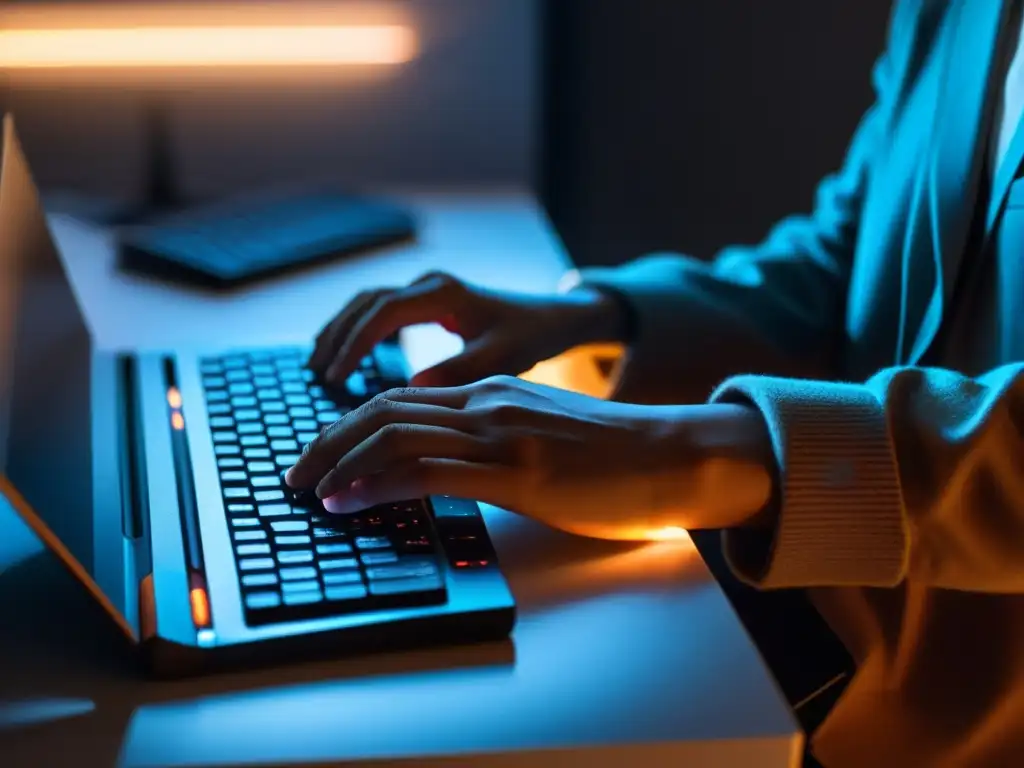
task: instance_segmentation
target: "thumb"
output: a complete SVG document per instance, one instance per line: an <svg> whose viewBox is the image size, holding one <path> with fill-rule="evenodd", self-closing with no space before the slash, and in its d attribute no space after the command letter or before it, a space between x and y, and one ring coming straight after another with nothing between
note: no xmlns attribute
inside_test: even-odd
<svg viewBox="0 0 1024 768"><path fill-rule="evenodd" d="M466 385L494 375L518 372L509 370L512 366L507 361L508 355L504 354L504 344L485 337L467 345L461 353L416 374L409 382L414 386L437 387L448 387Z"/></svg>

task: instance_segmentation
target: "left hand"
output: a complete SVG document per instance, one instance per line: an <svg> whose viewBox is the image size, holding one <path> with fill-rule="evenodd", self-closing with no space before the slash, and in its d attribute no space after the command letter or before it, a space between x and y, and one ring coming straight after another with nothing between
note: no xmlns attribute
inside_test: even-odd
<svg viewBox="0 0 1024 768"><path fill-rule="evenodd" d="M730 527L754 521L771 497L771 449L761 415L740 405L642 406L601 400L500 375L460 388L402 388L383 393L335 423L310 444L286 478L292 488L314 487L330 513L350 513L384 503L435 494L469 498L524 514L569 532L601 538L650 539L666 528Z"/></svg>

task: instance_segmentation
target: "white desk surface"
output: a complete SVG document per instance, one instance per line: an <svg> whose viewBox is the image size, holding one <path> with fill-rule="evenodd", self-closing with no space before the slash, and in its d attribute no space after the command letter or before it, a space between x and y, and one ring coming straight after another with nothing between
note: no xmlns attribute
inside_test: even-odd
<svg viewBox="0 0 1024 768"><path fill-rule="evenodd" d="M421 765L681 766L765 768L797 765L803 736L726 599L689 543L628 546L574 539L491 507L484 511L521 612L511 643L364 657L327 663L295 663L264 671L169 683L150 682L135 675L115 631L50 556L38 555L39 545L8 509L0 507L0 764L5 766L120 765L127 766L365 764L379 760ZM106 347L163 347L214 340L226 345L307 341L329 315L362 288L402 283L433 267L491 285L527 290L550 290L569 263L542 213L529 197L514 194L411 196L423 217L421 242L367 258L335 263L226 296L205 294L116 273L108 235L65 218L50 221L98 340ZM453 349L443 332L417 328L404 339L415 366L428 364Z"/></svg>

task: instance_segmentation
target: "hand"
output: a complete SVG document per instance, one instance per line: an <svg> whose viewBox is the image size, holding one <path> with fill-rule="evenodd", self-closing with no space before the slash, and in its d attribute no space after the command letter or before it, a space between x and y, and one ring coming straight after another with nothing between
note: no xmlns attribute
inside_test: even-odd
<svg viewBox="0 0 1024 768"><path fill-rule="evenodd" d="M435 321L467 342L463 353L415 376L414 385L449 386L468 383L496 374L518 374L579 344L601 341L618 341L619 304L594 290L580 289L564 295L534 295L492 290L468 284L443 273L430 273L403 288L376 290L360 294L320 332L308 366L324 374L327 382L340 383L355 369L358 363L377 344L405 326Z"/></svg>
<svg viewBox="0 0 1024 768"><path fill-rule="evenodd" d="M730 527L755 521L771 496L773 456L763 420L758 412L739 405L644 406L604 401L499 375L468 386L440 389L407 388L386 392L335 423L310 444L285 479L291 487L313 488L331 513L351 513L379 504L434 494L470 498L521 513L563 530L597 538L650 539L666 528Z"/></svg>

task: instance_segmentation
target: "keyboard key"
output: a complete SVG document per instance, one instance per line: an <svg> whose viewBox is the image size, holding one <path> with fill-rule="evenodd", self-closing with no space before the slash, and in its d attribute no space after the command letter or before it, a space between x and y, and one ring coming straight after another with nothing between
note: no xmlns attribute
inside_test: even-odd
<svg viewBox="0 0 1024 768"><path fill-rule="evenodd" d="M228 512L232 514L250 514L254 512L254 508L252 504L244 503L230 503L227 507Z"/></svg>
<svg viewBox="0 0 1024 768"><path fill-rule="evenodd" d="M313 552L306 550L285 550L278 552L278 559L280 563L290 565L313 562Z"/></svg>
<svg viewBox="0 0 1024 768"><path fill-rule="evenodd" d="M353 552L351 545L347 543L331 543L327 544L319 544L316 546L316 550L319 555L336 555L349 554Z"/></svg>
<svg viewBox="0 0 1024 768"><path fill-rule="evenodd" d="M323 573L322 577L324 584L328 585L343 584L353 584L355 583L362 584L362 577L359 570L343 570L331 571Z"/></svg>
<svg viewBox="0 0 1024 768"><path fill-rule="evenodd" d="M309 546L311 542L311 538L307 535L280 535L275 537L275 544L280 547L291 546Z"/></svg>
<svg viewBox="0 0 1024 768"><path fill-rule="evenodd" d="M286 582L282 584L282 591L287 592L297 592L311 590L319 591L320 587L319 582L313 578L312 580L292 581Z"/></svg>
<svg viewBox="0 0 1024 768"><path fill-rule="evenodd" d="M291 468L302 457L299 453L292 454L280 454L276 457L275 462L279 468L280 467Z"/></svg>
<svg viewBox="0 0 1024 768"><path fill-rule="evenodd" d="M352 600L357 599L364 598L367 593L366 587L360 583L356 584L332 586L326 587L325 592L326 599L334 601Z"/></svg>
<svg viewBox="0 0 1024 768"><path fill-rule="evenodd" d="M243 528L258 527L260 524L258 519L253 518L235 517L237 518L232 518L230 522L233 527L238 528Z"/></svg>
<svg viewBox="0 0 1024 768"><path fill-rule="evenodd" d="M301 394L286 394L284 397L284 402L289 406L308 406L312 403L312 399L306 392Z"/></svg>
<svg viewBox="0 0 1024 768"><path fill-rule="evenodd" d="M284 504L263 504L258 507L259 516L265 518L274 517L281 517L291 515L291 507Z"/></svg>
<svg viewBox="0 0 1024 768"><path fill-rule="evenodd" d="M327 400L317 400L314 404L314 409L319 412L320 411L337 411L337 407L335 403L331 401Z"/></svg>
<svg viewBox="0 0 1024 768"><path fill-rule="evenodd" d="M249 367L251 371L254 375L275 375L276 370L274 365L267 363L256 363Z"/></svg>
<svg viewBox="0 0 1024 768"><path fill-rule="evenodd" d="M274 377L263 375L255 376L252 381L255 386L259 388L266 388L275 387L278 381ZM275 389L274 391L280 396L280 391ZM257 396L258 398L260 396L258 391Z"/></svg>
<svg viewBox="0 0 1024 768"><path fill-rule="evenodd" d="M215 403L225 401L228 399L228 395L226 391L222 390L216 390L212 391L208 391L205 396L208 403Z"/></svg>
<svg viewBox="0 0 1024 768"><path fill-rule="evenodd" d="M306 531L309 529L309 524L303 520L276 520L271 522L271 526L272 530L278 533L286 533ZM258 525L258 520L253 522Z"/></svg>
<svg viewBox="0 0 1024 768"><path fill-rule="evenodd" d="M221 389L227 386L227 380L223 377L210 376L212 377L204 378L203 383L205 388L212 389Z"/></svg>
<svg viewBox="0 0 1024 768"><path fill-rule="evenodd" d="M366 568L367 578L371 580L404 579L432 577L438 577L438 571L436 565L429 560L421 558L410 558L407 562L391 565Z"/></svg>
<svg viewBox="0 0 1024 768"><path fill-rule="evenodd" d="M246 381L251 377L248 371L244 369L234 369L229 371L225 374L225 378L231 382L242 381Z"/></svg>
<svg viewBox="0 0 1024 768"><path fill-rule="evenodd" d="M265 586L272 586L277 584L278 581L276 573L271 572L265 573L256 573L244 574L241 579L242 585L246 587Z"/></svg>
<svg viewBox="0 0 1024 768"><path fill-rule="evenodd" d="M260 434L263 430L263 426L261 423L253 421L254 422L242 422L237 427L237 434Z"/></svg>
<svg viewBox="0 0 1024 768"><path fill-rule="evenodd" d="M259 610L277 607L281 604L280 596L275 592L254 592L246 595L245 599L246 607L253 610Z"/></svg>
<svg viewBox="0 0 1024 768"><path fill-rule="evenodd" d="M245 435L240 438L241 445L247 447L259 447L266 446L268 442L266 437L262 435Z"/></svg>
<svg viewBox="0 0 1024 768"><path fill-rule="evenodd" d="M386 537L380 536L375 537L357 537L354 542L356 547L361 550L365 550L389 548L391 544L390 540Z"/></svg>
<svg viewBox="0 0 1024 768"><path fill-rule="evenodd" d="M222 429L226 428L231 429L234 425L234 421L231 417L223 416L217 416L209 419L209 426L213 429Z"/></svg>
<svg viewBox="0 0 1024 768"><path fill-rule="evenodd" d="M248 395L238 395L231 398L231 404L237 409L248 409L255 408L258 402L255 397ZM238 418L237 412L234 417Z"/></svg>
<svg viewBox="0 0 1024 768"><path fill-rule="evenodd" d="M208 413L212 416L219 416L231 414L231 406L224 403L213 403L208 406Z"/></svg>
<svg viewBox="0 0 1024 768"><path fill-rule="evenodd" d="M227 357L222 358L220 362L224 368L234 368L245 367L248 363L247 359L240 355L232 355Z"/></svg>
<svg viewBox="0 0 1024 768"><path fill-rule="evenodd" d="M237 546L236 551L239 556L264 555L269 555L271 551L269 544L263 543L259 543L255 544L246 544Z"/></svg>
<svg viewBox="0 0 1024 768"><path fill-rule="evenodd" d="M270 413L264 417L263 422L268 426L279 426L284 425L286 426L291 424L291 419L287 414L281 413Z"/></svg>
<svg viewBox="0 0 1024 768"><path fill-rule="evenodd" d="M252 487L257 488L280 487L280 479L275 475L257 475L252 478Z"/></svg>
<svg viewBox="0 0 1024 768"><path fill-rule="evenodd" d="M273 388L264 388L256 391L256 396L260 401L264 401L262 405L266 406L266 401L279 401L283 398L283 394L279 389ZM269 383L272 385L277 383L273 381Z"/></svg>
<svg viewBox="0 0 1024 768"><path fill-rule="evenodd" d="M295 453L300 451L300 447L295 440L271 440L270 447L272 451L283 453Z"/></svg>
<svg viewBox="0 0 1024 768"><path fill-rule="evenodd" d="M275 561L271 558L267 557L265 558L252 558L242 559L238 561L239 569L244 571L255 570L267 570L275 567Z"/></svg>
<svg viewBox="0 0 1024 768"><path fill-rule="evenodd" d="M286 409L283 402L274 400L276 401L268 401L263 403L262 405L264 413L283 413Z"/></svg>
<svg viewBox="0 0 1024 768"><path fill-rule="evenodd" d="M369 585L371 593L375 595L386 595L402 593L429 591L440 589L442 585L440 579L436 577L420 577L422 578L395 579L371 581Z"/></svg>
<svg viewBox="0 0 1024 768"><path fill-rule="evenodd" d="M284 492L280 490L269 491L269 489L255 492L254 497L257 502L264 502L283 501L285 498Z"/></svg>
<svg viewBox="0 0 1024 768"><path fill-rule="evenodd" d="M280 388L284 394L299 394L306 395L306 390L301 382L292 381L282 383Z"/></svg>
<svg viewBox="0 0 1024 768"><path fill-rule="evenodd" d="M367 552L361 554L360 559L366 566L375 565L381 565L398 562L398 554L392 551L377 551L375 552Z"/></svg>
<svg viewBox="0 0 1024 768"><path fill-rule="evenodd" d="M217 375L223 372L224 370L223 366L217 361L213 359L204 359L200 361L199 366L200 373L204 375Z"/></svg>
<svg viewBox="0 0 1024 768"><path fill-rule="evenodd" d="M289 409L290 416L296 419L311 419L315 418L315 411L311 408L307 406L294 406Z"/></svg>
<svg viewBox="0 0 1024 768"><path fill-rule="evenodd" d="M357 560L353 558L343 558L341 559L326 559L319 562L320 568L325 571L329 570L348 569L358 568L358 564Z"/></svg>
<svg viewBox="0 0 1024 768"><path fill-rule="evenodd" d="M299 369L290 369L288 370L281 370L278 375L282 382L293 381L302 381L303 378Z"/></svg>
<svg viewBox="0 0 1024 768"><path fill-rule="evenodd" d="M255 391L253 385L247 382L233 382L228 387L228 393L232 395L250 395Z"/></svg>
<svg viewBox="0 0 1024 768"><path fill-rule="evenodd" d="M289 568L280 568L279 575L283 581L289 581L309 579L316 579L316 569L312 567L289 567ZM266 558L272 565L274 561Z"/></svg>
<svg viewBox="0 0 1024 768"><path fill-rule="evenodd" d="M354 397L358 399L363 399L368 395L365 379L360 371L354 371L348 378L345 383L346 390Z"/></svg>
<svg viewBox="0 0 1024 768"><path fill-rule="evenodd" d="M266 433L269 438L290 438L294 437L294 432L290 426L271 426L266 428ZM272 447L276 443L272 442Z"/></svg>
<svg viewBox="0 0 1024 768"><path fill-rule="evenodd" d="M319 434L318 432L301 432L296 434L296 440L302 445L309 444L318 438Z"/></svg>
<svg viewBox="0 0 1024 768"><path fill-rule="evenodd" d="M322 425L330 425L340 419L341 414L335 411L322 411L316 414L317 421Z"/></svg>
<svg viewBox="0 0 1024 768"><path fill-rule="evenodd" d="M345 539L347 534L343 531L335 528L327 527L315 527L313 530L313 534L314 538L321 542L325 540L338 539Z"/></svg>
<svg viewBox="0 0 1024 768"><path fill-rule="evenodd" d="M220 477L222 482L227 483L243 483L247 481L248 477L244 471L226 471L221 473Z"/></svg>
<svg viewBox="0 0 1024 768"><path fill-rule="evenodd" d="M236 455L240 453L240 449L238 445L219 444L214 446L214 452L216 456Z"/></svg>
<svg viewBox="0 0 1024 768"><path fill-rule="evenodd" d="M320 427L319 423L315 419L309 418L311 419L297 419L292 425L296 431L319 431Z"/></svg>
<svg viewBox="0 0 1024 768"><path fill-rule="evenodd" d="M309 604L319 602L324 598L322 594L318 589L315 591L310 590L298 592L289 592L284 594L284 601L286 605L298 605Z"/></svg>
<svg viewBox="0 0 1024 768"><path fill-rule="evenodd" d="M215 431L213 434L213 439L214 443L234 443L238 442L238 436L236 432L232 431Z"/></svg>
<svg viewBox="0 0 1024 768"><path fill-rule="evenodd" d="M243 455L248 459L269 459L272 455L269 448L255 447L248 447L243 450Z"/></svg>
<svg viewBox="0 0 1024 768"><path fill-rule="evenodd" d="M250 474L256 474L275 473L276 476L277 469L273 463L268 461L255 461L250 463L246 466Z"/></svg>
<svg viewBox="0 0 1024 768"><path fill-rule="evenodd" d="M265 540L267 536L265 531L261 530L242 530L233 532L235 541L252 541Z"/></svg>
<svg viewBox="0 0 1024 768"><path fill-rule="evenodd" d="M245 499L250 498L250 492L248 488L242 487L228 487L223 489L224 497L230 499Z"/></svg>

